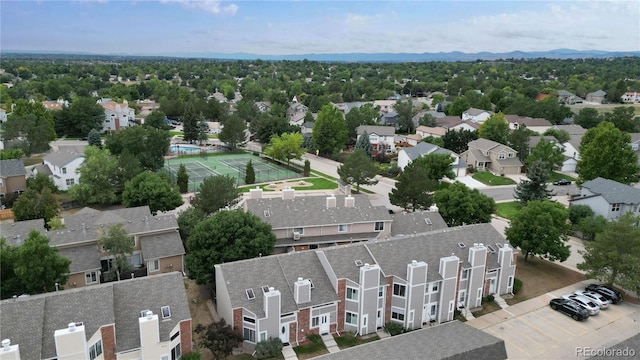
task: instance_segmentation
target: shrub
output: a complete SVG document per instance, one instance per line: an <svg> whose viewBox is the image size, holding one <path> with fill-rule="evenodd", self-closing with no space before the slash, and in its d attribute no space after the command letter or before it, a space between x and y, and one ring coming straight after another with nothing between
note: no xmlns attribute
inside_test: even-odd
<svg viewBox="0 0 640 360"><path fill-rule="evenodd" d="M185 360L200 360L200 355L197 351L193 351L182 355L180 359Z"/></svg>
<svg viewBox="0 0 640 360"><path fill-rule="evenodd" d="M489 302L491 302L495 300L495 299L494 295L490 295L492 294L488 295L482 298L482 303Z"/></svg>
<svg viewBox="0 0 640 360"><path fill-rule="evenodd" d="M384 328L385 332L389 333L392 336L398 335L403 333L405 331L404 327L400 324L392 322L388 322L390 323L385 324Z"/></svg>
<svg viewBox="0 0 640 360"><path fill-rule="evenodd" d="M310 176L311 170L310 162L307 158L304 163L303 175L306 177Z"/></svg>
<svg viewBox="0 0 640 360"><path fill-rule="evenodd" d="M521 289L523 285L523 283L521 279L515 278L514 280L513 293L514 295L518 293Z"/></svg>
<svg viewBox="0 0 640 360"><path fill-rule="evenodd" d="M471 166L468 169L469 173L472 174L477 172L477 169L475 167Z"/></svg>
<svg viewBox="0 0 640 360"><path fill-rule="evenodd" d="M283 346L282 341L278 338L270 338L260 342L256 344L255 349L255 355L258 359L262 359L273 358L277 356L281 353Z"/></svg>
<svg viewBox="0 0 640 360"><path fill-rule="evenodd" d="M568 207L569 213L569 219L573 226L577 226L582 218L593 217L594 213L592 209L587 205L571 205Z"/></svg>
<svg viewBox="0 0 640 360"><path fill-rule="evenodd" d="M321 335L317 334L311 334L307 336L307 339L316 344L322 343L322 339Z"/></svg>

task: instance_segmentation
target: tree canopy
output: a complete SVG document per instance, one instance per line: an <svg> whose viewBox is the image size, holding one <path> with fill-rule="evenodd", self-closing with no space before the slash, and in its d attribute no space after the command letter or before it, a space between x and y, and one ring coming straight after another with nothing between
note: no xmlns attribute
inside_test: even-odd
<svg viewBox="0 0 640 360"><path fill-rule="evenodd" d="M541 162L546 170L550 173L558 167L561 166L564 159L563 150L553 142L542 139L531 149L531 152L524 162L529 166L536 162Z"/></svg>
<svg viewBox="0 0 640 360"><path fill-rule="evenodd" d="M600 177L616 181L624 184L628 184L637 181L637 176L639 169L637 163L637 156L631 145L631 139L630 135L616 128L613 123L607 121L603 121L596 127L588 130L582 138L580 148L580 158L578 161L577 169L579 176L579 181L583 182Z"/></svg>
<svg viewBox="0 0 640 360"><path fill-rule="evenodd" d="M195 196L193 203L193 207L205 214L210 214L224 208L233 206L239 202L240 191L236 188L236 179L228 175L219 175L205 178L200 184L199 191Z"/></svg>
<svg viewBox="0 0 640 360"><path fill-rule="evenodd" d="M552 261L565 261L570 254L569 246L565 244L568 240L569 225L567 224L568 212L562 204L545 200L543 201L530 201L518 214L511 222L510 226L506 228L505 233L507 239L512 246L519 247L525 256L525 262L530 255L537 255Z"/></svg>
<svg viewBox="0 0 640 360"><path fill-rule="evenodd" d="M356 144L355 145L355 149L362 149L367 155L367 156L371 157L373 153L373 147L370 141L369 135L367 131L365 130L357 140Z"/></svg>
<svg viewBox="0 0 640 360"><path fill-rule="evenodd" d="M270 145L265 148L264 152L269 156L276 160L285 161L289 164L291 159L301 160L303 155L306 151L306 149L302 147L303 141L303 136L299 133L284 133L280 136L272 135Z"/></svg>
<svg viewBox="0 0 640 360"><path fill-rule="evenodd" d="M222 263L251 258L272 253L276 239L271 230L271 226L252 214L241 210L221 211L197 224L191 232L187 241L187 247L189 251L186 257L186 263L190 278L195 279L198 284L212 283L215 271L214 265Z"/></svg>
<svg viewBox="0 0 640 360"><path fill-rule="evenodd" d="M12 208L16 221L20 221L43 218L46 224L46 222L59 214L59 205L48 186L39 191L35 189L27 189L15 202Z"/></svg>
<svg viewBox="0 0 640 360"><path fill-rule="evenodd" d="M180 193L177 188L172 186L169 178L158 173L148 171L144 171L126 183L122 195L123 204L127 207L132 207L148 205L152 213L161 212L175 209L183 203Z"/></svg>
<svg viewBox="0 0 640 360"><path fill-rule="evenodd" d="M119 156L124 153L128 153L137 159L142 169L147 170L156 171L163 168L164 164L164 156L169 148L170 142L170 136L168 131L158 129L151 126L135 126L125 128L115 133L108 135L105 139L105 147L114 155Z"/></svg>
<svg viewBox="0 0 640 360"><path fill-rule="evenodd" d="M69 188L69 193L72 198L86 204L97 204L106 205L115 203L117 200L115 184L117 183L118 165L118 159L110 154L109 149L100 149L88 145L85 149L85 159L82 165L77 169L80 176L79 184L74 185Z"/></svg>
<svg viewBox="0 0 640 360"><path fill-rule="evenodd" d="M478 129L478 137L483 138L497 142L504 145L508 144L508 142L510 131L509 125L502 113L498 113L492 115L486 120L482 123Z"/></svg>
<svg viewBox="0 0 640 360"><path fill-rule="evenodd" d="M546 167L546 163L537 159L532 164L528 166L526 174L527 174L527 180L522 179L516 187L514 197L520 201L523 206L527 204L530 201L539 201L550 198L553 194L553 191L546 188L550 177L550 173Z"/></svg>
<svg viewBox="0 0 640 360"><path fill-rule="evenodd" d="M113 257L108 276L115 278L120 281L122 273L130 268L128 261L128 257L132 255L135 248L134 238L128 235L126 231L121 224L117 224L108 228L102 235L98 241L98 245L107 253Z"/></svg>
<svg viewBox="0 0 640 360"><path fill-rule="evenodd" d="M233 350L239 346L243 340L243 337L229 325L225 321L223 318L205 327L204 325L198 324L194 329L196 333L200 334L200 338L198 342L199 347L210 350L216 360L224 359L232 354Z"/></svg>
<svg viewBox="0 0 640 360"><path fill-rule="evenodd" d="M377 174L377 168L369 155L368 156L364 149L356 148L354 152L346 157L344 163L338 167L337 171L340 177L340 179L349 184L356 184L356 192L359 193L360 185L375 185L378 181L374 179Z"/></svg>
<svg viewBox="0 0 640 360"><path fill-rule="evenodd" d="M337 108L332 105L324 105L321 109L315 122L313 127L312 134L313 141L318 151L324 156L336 153L342 150L346 144L348 135L347 126L342 114Z"/></svg>
<svg viewBox="0 0 640 360"><path fill-rule="evenodd" d="M476 189L470 189L464 183L456 182L445 188L436 191L434 195L434 200L442 217L449 226L459 226L467 224L486 223L491 221L491 215L496 211L496 205L493 199L481 193Z"/></svg>
<svg viewBox="0 0 640 360"><path fill-rule="evenodd" d="M419 161L421 158L415 160L405 167L404 171L399 176L395 186L389 195L389 199L392 204L406 209L415 210L428 209L433 203L433 192L438 188L438 180L427 175L427 169L424 162L425 160Z"/></svg>
<svg viewBox="0 0 640 360"><path fill-rule="evenodd" d="M246 125L244 121L240 117L236 116L231 116L225 123L224 127L219 134L219 140L227 144L227 145L232 151L237 149L238 144L244 142L246 138Z"/></svg>
<svg viewBox="0 0 640 360"><path fill-rule="evenodd" d="M54 140L56 136L53 118L50 112L40 103L32 103L25 100L20 100L15 103L13 112L8 116L7 120L2 126L2 136L3 140L13 140L17 142L21 150L27 155L37 152L43 152L49 150L49 142Z"/></svg>

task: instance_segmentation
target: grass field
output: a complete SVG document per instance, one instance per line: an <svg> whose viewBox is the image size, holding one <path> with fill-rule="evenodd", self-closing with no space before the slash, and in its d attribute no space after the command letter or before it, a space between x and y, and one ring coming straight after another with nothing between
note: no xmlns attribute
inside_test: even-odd
<svg viewBox="0 0 640 360"><path fill-rule="evenodd" d="M236 185L240 186L245 184L245 170L247 164L251 159L255 174L256 183L271 182L299 177L300 174L273 163L271 163L259 157L244 153L238 154L208 154L204 157L199 155L191 155L181 156L177 158L165 160L165 170L169 172L174 178L181 164L185 165L189 178L189 190L196 190L204 178L211 176L224 175L228 175L236 179Z"/></svg>
<svg viewBox="0 0 640 360"><path fill-rule="evenodd" d="M570 176L563 174L561 174L556 172L552 172L551 177L550 175L549 183L562 179L566 179L571 181L575 183L576 179Z"/></svg>
<svg viewBox="0 0 640 360"><path fill-rule="evenodd" d="M511 202L496 203L497 209L496 214L501 217L511 220L521 211L522 207L519 201L515 201Z"/></svg>
<svg viewBox="0 0 640 360"><path fill-rule="evenodd" d="M507 177L501 176L497 176L487 171L483 171L475 173L472 177L477 180L489 186L512 185L516 182Z"/></svg>

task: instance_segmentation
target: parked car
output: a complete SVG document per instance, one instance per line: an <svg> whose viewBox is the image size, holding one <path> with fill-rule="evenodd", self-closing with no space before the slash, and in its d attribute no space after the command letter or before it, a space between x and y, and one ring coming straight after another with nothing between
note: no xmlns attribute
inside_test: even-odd
<svg viewBox="0 0 640 360"><path fill-rule="evenodd" d="M566 294L562 296L562 297L566 299L575 301L577 303L588 311L590 316L598 315L600 311L600 307L589 299L585 297L574 294Z"/></svg>
<svg viewBox="0 0 640 360"><path fill-rule="evenodd" d="M609 300L614 304L620 303L623 299L622 294L618 291L608 286L601 285L595 284L590 284L586 286L585 290L597 293L603 296Z"/></svg>
<svg viewBox="0 0 640 360"><path fill-rule="evenodd" d="M589 317L588 311L584 308L579 305L574 301L562 298L555 298L550 301L550 307L554 310L560 311L566 315L572 317L574 320L579 321L585 319Z"/></svg>
<svg viewBox="0 0 640 360"><path fill-rule="evenodd" d="M554 182L553 181L553 185L570 185L571 183L571 181L566 179L561 179Z"/></svg>
<svg viewBox="0 0 640 360"><path fill-rule="evenodd" d="M610 300L609 300L603 296L597 293L588 291L577 290L575 293L576 295L583 296L589 299L593 302L600 307L601 310L606 309L608 309L610 304L611 304Z"/></svg>

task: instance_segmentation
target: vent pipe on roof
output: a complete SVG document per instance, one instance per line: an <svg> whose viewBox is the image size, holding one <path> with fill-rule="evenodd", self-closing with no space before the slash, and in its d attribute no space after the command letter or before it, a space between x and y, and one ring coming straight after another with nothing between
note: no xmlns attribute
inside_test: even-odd
<svg viewBox="0 0 640 360"><path fill-rule="evenodd" d="M71 332L75 331L76 327L76 324L73 322L68 324L68 330Z"/></svg>
<svg viewBox="0 0 640 360"><path fill-rule="evenodd" d="M151 311L147 311L146 314L146 318L149 320L151 320L153 316L153 312Z"/></svg>
<svg viewBox="0 0 640 360"><path fill-rule="evenodd" d="M3 339L1 343L4 350L7 351L8 351L11 344L11 343L10 339Z"/></svg>

